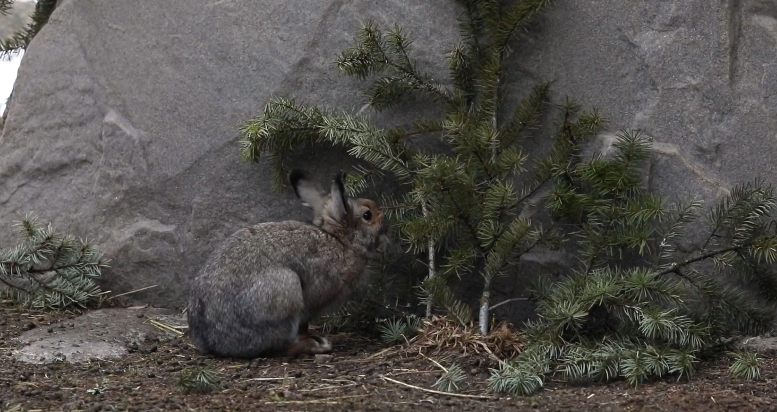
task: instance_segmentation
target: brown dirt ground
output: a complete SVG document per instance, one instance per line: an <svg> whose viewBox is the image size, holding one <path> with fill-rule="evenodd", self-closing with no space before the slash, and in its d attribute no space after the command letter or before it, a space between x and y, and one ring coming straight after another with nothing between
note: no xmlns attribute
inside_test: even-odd
<svg viewBox="0 0 777 412"><path fill-rule="evenodd" d="M677 382L670 379L645 384L635 389L622 382L607 384L568 384L550 381L538 395L522 398L492 395L486 391L489 362L486 357L451 353L432 356L446 365L456 358L468 374L467 384L461 389L463 395L491 397L484 399L432 394L417 388L431 389L439 374L439 369L426 357L395 347L388 349L379 342L350 335L332 335L335 350L332 359L257 359L252 361L208 358L199 355L186 338L145 344L120 360L96 361L80 364L57 363L46 365L32 365L16 361L10 356L19 344L14 340L24 329L65 327L75 314L28 313L8 308L0 308L0 411L101 411L177 411L351 411L499 410L504 411L777 411L777 361L768 355L762 370L763 380L756 382L733 381L727 374L728 358L704 363L694 380ZM199 365L217 370L221 376L220 390L210 394L184 394L177 384L181 372ZM412 388L385 380L383 376L418 387ZM103 386L102 393L94 395L86 391Z"/></svg>

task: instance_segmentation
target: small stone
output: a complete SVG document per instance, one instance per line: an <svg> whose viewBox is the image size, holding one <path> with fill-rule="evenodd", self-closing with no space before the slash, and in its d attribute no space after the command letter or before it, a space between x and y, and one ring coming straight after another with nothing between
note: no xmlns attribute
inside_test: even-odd
<svg viewBox="0 0 777 412"><path fill-rule="evenodd" d="M24 330L31 330L35 328L37 326L33 323L31 322L27 322L23 327Z"/></svg>
<svg viewBox="0 0 777 412"><path fill-rule="evenodd" d="M157 346L151 346L153 347L141 349L140 352L144 354L148 354L152 353L157 352L158 349Z"/></svg>
<svg viewBox="0 0 777 412"><path fill-rule="evenodd" d="M317 363L328 363L332 361L333 359L333 355L329 354L316 354L314 360Z"/></svg>
<svg viewBox="0 0 777 412"><path fill-rule="evenodd" d="M301 398L301 395L295 392L289 390L285 390L279 395L286 399L297 399Z"/></svg>
<svg viewBox="0 0 777 412"><path fill-rule="evenodd" d="M49 333L53 333L54 329L52 328L48 328L47 331Z"/></svg>
<svg viewBox="0 0 777 412"><path fill-rule="evenodd" d="M143 313L139 313L135 316L138 318L143 318L144 316L144 314Z"/></svg>
<svg viewBox="0 0 777 412"><path fill-rule="evenodd" d="M480 371L476 368L472 368L470 371L470 374L473 375L477 375L479 372Z"/></svg>

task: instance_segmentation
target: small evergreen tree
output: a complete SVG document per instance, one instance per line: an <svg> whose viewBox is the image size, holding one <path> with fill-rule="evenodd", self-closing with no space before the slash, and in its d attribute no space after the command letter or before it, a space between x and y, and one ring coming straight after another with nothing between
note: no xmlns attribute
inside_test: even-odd
<svg viewBox="0 0 777 412"><path fill-rule="evenodd" d="M349 153L371 165L372 169L358 169L347 182L351 191L358 192L367 186L371 177L389 172L401 182L406 190L399 199L388 197L383 199L384 207L412 252L426 254L429 273L425 284L428 317L435 301L463 325L472 319L471 309L454 297L446 282L452 276L478 275L484 280L478 320L483 334L488 333L491 281L506 273L513 262L549 234L520 215L526 203L544 181L540 178L521 188L517 186L527 158L518 144L537 128L548 102L549 82L540 83L510 114L503 115L505 63L515 39L537 13L548 5L548 0L526 0L515 2L487 0L460 0L464 10L460 18L461 41L447 56L451 83L444 85L423 74L411 57L411 42L399 26L385 32L371 23L364 25L356 37L354 45L337 57L336 65L344 74L373 81L365 94L370 107L378 111L394 107L408 95L414 94L438 104L444 113L440 119L419 119L411 129L400 127L381 129L364 116L340 113L300 104L291 99L275 98L268 102L262 114L243 126L243 158L257 162L264 153L276 171L275 185L280 188L289 169L288 157L291 150L318 142L346 148ZM448 145L449 153L428 153L410 143L410 136L427 136ZM593 131L601 119L594 115L581 118L577 127Z"/></svg>
<svg viewBox="0 0 777 412"><path fill-rule="evenodd" d="M98 250L87 241L76 239L72 236L58 234L51 225L44 226L29 216L16 225L25 242L18 246L5 251L0 251L0 293L10 298L15 302L37 309L59 309L73 305L82 306L101 295L100 287L95 282L108 262Z"/></svg>
<svg viewBox="0 0 777 412"><path fill-rule="evenodd" d="M555 161L547 164L555 184L547 203L557 224L571 234L580 264L571 276L553 285L542 278L535 287L539 319L528 324L525 333L530 344L516 361L505 363L491 373L490 385L496 391L530 395L541 386L546 375L555 374L569 380L589 379L606 380L622 378L634 386L649 378L670 375L685 377L692 376L702 353L724 346L738 332L759 333L770 327L773 320L777 281L772 263L777 259L777 237L771 216L775 205L774 190L758 181L738 186L711 211L707 219L709 230L700 251L682 254L676 246L687 238L687 228L701 228L701 203L695 200L670 206L657 194L644 191L641 185L643 166L650 153L650 142L637 131L619 134L610 156L598 154L586 161L578 156L581 141L574 138L559 139L554 151ZM731 370L739 376L758 376L752 356ZM742 277L746 284L759 286L751 294L731 283L731 274Z"/></svg>
<svg viewBox="0 0 777 412"><path fill-rule="evenodd" d="M318 108L282 98L272 98L261 114L243 126L243 158L256 162L264 154L275 170L275 187L282 186L293 149L320 143L341 147L364 162L347 182L352 193L365 189L372 178L387 173L399 180L405 191L382 202L410 252L425 255L430 273L423 285L430 306L435 303L464 325L472 319L470 308L455 298L447 282L458 276L481 276L483 288L478 319L482 334L488 331L491 283L538 243L562 248L562 239L574 239L563 244L564 250L581 258L572 275L554 284L541 277L535 288L539 319L526 325L527 350L516 360L501 363L489 380L494 391L528 395L541 387L548 375L559 374L568 379L625 379L634 385L652 377L668 375L691 376L701 355L724 345L736 332L760 332L770 325L773 309L769 303L777 296L777 284L772 265L777 257L777 239L770 219L775 200L772 189L757 181L737 187L709 214L710 230L697 253L681 253L676 245L687 239L686 227L698 225L701 202L691 201L670 207L662 197L641 187L643 165L650 153L650 143L638 132L622 132L609 153L582 159L583 145L602 130L605 121L596 111L582 112L572 100L560 107L561 116L549 156L538 160L531 175L524 170L527 159L519 144L538 127L548 101L549 83L541 83L511 111L504 108L505 61L518 31L548 3L544 1L461 0L461 42L448 54L449 84L437 83L420 71L410 56L410 42L398 27L384 32L371 23L363 26L353 46L338 56L336 65L345 74L372 80L365 96L374 110L393 108L410 93L433 101L443 109L441 119L421 119L411 127L378 128L368 117ZM544 200L552 219L544 229L524 216L527 205L544 185L552 186L552 192ZM733 273L756 285L765 301L747 300L743 289L732 286L724 277ZM431 153L412 144L411 137L433 139L448 147ZM735 371L741 376L757 376L753 359L743 357Z"/></svg>

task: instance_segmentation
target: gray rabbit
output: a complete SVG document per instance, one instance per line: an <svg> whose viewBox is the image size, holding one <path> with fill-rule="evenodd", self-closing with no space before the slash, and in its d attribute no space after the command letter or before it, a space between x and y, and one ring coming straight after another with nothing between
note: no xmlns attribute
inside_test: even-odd
<svg viewBox="0 0 777 412"><path fill-rule="evenodd" d="M214 251L193 282L189 300L188 317L190 335L201 352L218 356L249 358L273 354L299 355L331 352L332 346L325 338L307 335L307 321L344 303L361 278L369 259L376 249L386 229L383 214L374 201L363 199L347 199L341 174L337 175L328 194L298 169L288 176L296 194L314 213L312 224L295 221L263 223L237 231Z"/></svg>

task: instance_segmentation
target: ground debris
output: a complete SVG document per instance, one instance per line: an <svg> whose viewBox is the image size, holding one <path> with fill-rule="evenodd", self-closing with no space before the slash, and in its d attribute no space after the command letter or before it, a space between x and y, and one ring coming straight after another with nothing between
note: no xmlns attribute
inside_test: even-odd
<svg viewBox="0 0 777 412"><path fill-rule="evenodd" d="M646 384L635 389L624 383L574 385L550 381L539 394L526 398L515 398L489 392L487 386L490 355L479 342L483 342L493 355L505 359L523 348L519 337L512 333L486 342L477 340L470 331L445 325L439 331L423 334L409 344L388 348L379 341L346 334L333 335L334 357L326 362L316 362L314 357L257 359L253 360L217 359L199 355L185 336L150 342L137 342L137 350L115 359L69 363L29 364L0 355L0 412L103 410L138 411L308 410L323 411L361 410L372 411L432 411L445 410L468 411L490 410L511 411L583 411L587 410L620 411L777 411L777 394L773 389L777 376L777 359L766 357L762 370L763 380L756 382L733 381L726 372L731 359L721 359L703 364L694 380L677 382L671 378ZM32 314L1 308L4 324L0 324L0 341L3 347L13 351L26 323L31 322L59 330L59 326L74 322L72 313ZM221 378L216 388L208 394L184 393L178 385L182 371L203 368L217 372ZM438 393L433 386L442 371L434 362L447 366L453 361L466 366L466 385L455 395Z"/></svg>

